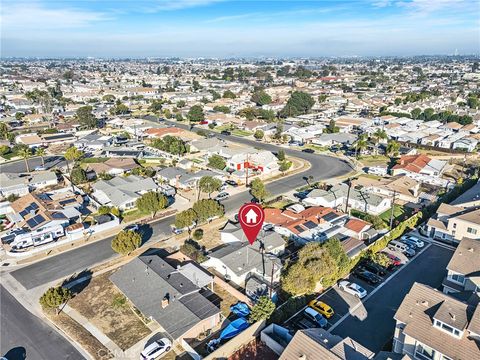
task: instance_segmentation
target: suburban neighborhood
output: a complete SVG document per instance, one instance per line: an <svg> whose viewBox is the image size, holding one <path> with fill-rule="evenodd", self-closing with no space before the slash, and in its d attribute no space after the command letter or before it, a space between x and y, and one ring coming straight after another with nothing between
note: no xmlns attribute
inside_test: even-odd
<svg viewBox="0 0 480 360"><path fill-rule="evenodd" d="M480 60L477 55L381 56L235 56L156 57L136 56L1 57L0 68L0 223L1 359L26 359L305 360L480 360ZM176 12L191 7L215 5L166 2L140 16L146 19L157 11ZM247 15L236 14L205 21L206 27L246 18L264 19L254 10ZM77 19L79 28L108 16L99 12L93 20ZM283 18L283 10L273 10L269 16ZM292 9L298 16L307 15L303 9ZM326 16L328 7L315 14ZM392 6L388 1L375 8Z"/></svg>

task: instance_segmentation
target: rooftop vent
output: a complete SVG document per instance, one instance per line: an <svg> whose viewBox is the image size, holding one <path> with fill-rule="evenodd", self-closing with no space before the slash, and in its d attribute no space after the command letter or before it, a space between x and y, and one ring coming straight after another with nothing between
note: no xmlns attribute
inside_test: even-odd
<svg viewBox="0 0 480 360"><path fill-rule="evenodd" d="M169 299L170 297L168 293L167 293L162 300L161 305L163 310L165 308L169 305Z"/></svg>
<svg viewBox="0 0 480 360"><path fill-rule="evenodd" d="M455 314L449 313L450 317L454 322L456 318Z"/></svg>
<svg viewBox="0 0 480 360"><path fill-rule="evenodd" d="M469 248L468 251L470 252L474 252L474 249L473 248Z"/></svg>
<svg viewBox="0 0 480 360"><path fill-rule="evenodd" d="M421 304L426 307L430 304L429 303L427 300L423 300L422 302L421 300Z"/></svg>

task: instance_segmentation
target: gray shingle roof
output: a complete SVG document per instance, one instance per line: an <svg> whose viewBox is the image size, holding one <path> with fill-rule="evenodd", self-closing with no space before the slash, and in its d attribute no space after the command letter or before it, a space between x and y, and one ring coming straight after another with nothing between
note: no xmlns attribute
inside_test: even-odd
<svg viewBox="0 0 480 360"><path fill-rule="evenodd" d="M141 255L128 263L111 275L110 279L134 304L145 316L153 318L168 332L173 339L177 339L201 320L206 319L221 312L217 307L200 293L200 289L182 274L176 270L157 255ZM161 303L164 298L169 298L169 304L163 309Z"/></svg>

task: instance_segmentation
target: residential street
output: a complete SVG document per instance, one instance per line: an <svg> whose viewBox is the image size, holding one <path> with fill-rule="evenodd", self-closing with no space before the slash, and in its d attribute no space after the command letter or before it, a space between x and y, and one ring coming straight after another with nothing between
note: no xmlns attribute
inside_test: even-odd
<svg viewBox="0 0 480 360"><path fill-rule="evenodd" d="M84 358L71 344L58 333L28 311L2 286L0 286L0 330L1 334L0 351L0 355L7 356L7 360L33 359L31 360L56 359L75 360Z"/></svg>

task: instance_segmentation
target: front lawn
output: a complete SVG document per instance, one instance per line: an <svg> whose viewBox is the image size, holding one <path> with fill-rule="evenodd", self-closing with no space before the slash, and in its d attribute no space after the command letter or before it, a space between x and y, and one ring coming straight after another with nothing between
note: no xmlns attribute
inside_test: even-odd
<svg viewBox="0 0 480 360"><path fill-rule="evenodd" d="M238 129L236 129L232 131L232 135L238 136L240 137L244 137L252 135L252 132L251 132L244 130Z"/></svg>
<svg viewBox="0 0 480 360"><path fill-rule="evenodd" d="M360 156L358 160L364 165L367 166L378 166L382 165L387 166L390 162L390 158L386 156L382 155L368 155L364 156Z"/></svg>
<svg viewBox="0 0 480 360"><path fill-rule="evenodd" d="M411 215L411 211L409 209L395 203L394 208L394 219L398 221L402 221L409 217ZM379 217L383 220L389 225L391 213L391 209L386 210L386 211L379 215Z"/></svg>
<svg viewBox="0 0 480 360"><path fill-rule="evenodd" d="M69 301L69 305L76 310L98 328L115 343L124 350L126 350L151 333L149 329L134 311L133 306L108 278L113 272L108 272L91 279L87 286L76 295L73 299ZM84 283L79 283L76 288L84 287ZM75 286L73 290L75 293Z"/></svg>

